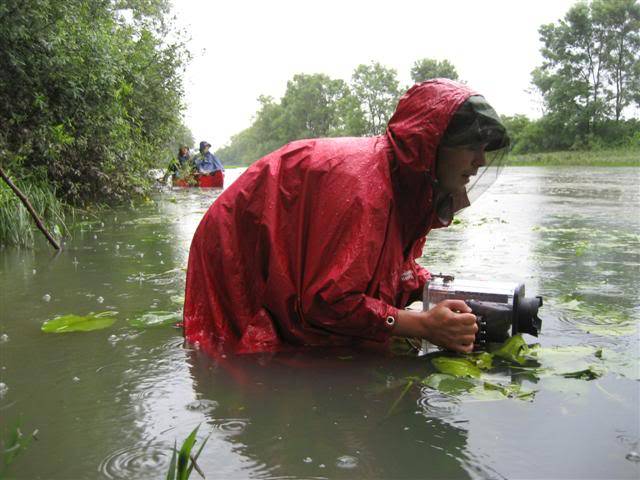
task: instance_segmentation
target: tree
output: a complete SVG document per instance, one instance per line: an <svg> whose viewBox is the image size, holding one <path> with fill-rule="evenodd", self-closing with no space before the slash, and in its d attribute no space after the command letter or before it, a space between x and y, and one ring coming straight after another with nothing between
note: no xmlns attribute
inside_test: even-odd
<svg viewBox="0 0 640 480"><path fill-rule="evenodd" d="M385 131L387 122L393 113L400 95L396 70L384 67L375 61L368 65L362 64L357 67L352 76L351 86L353 95L357 100L364 114L365 124L364 135L379 135Z"/></svg>
<svg viewBox="0 0 640 480"><path fill-rule="evenodd" d="M411 69L411 77L414 82L417 83L433 78L447 78L453 80L458 80L459 77L454 65L447 60L439 61L434 59L424 58L415 62L414 63Z"/></svg>
<svg viewBox="0 0 640 480"><path fill-rule="evenodd" d="M542 94L549 122L560 127L553 134L570 140L573 146L588 145L598 133L598 128L609 118L620 120L623 109L637 96L639 86L637 76L640 48L638 33L640 9L636 0L595 0L591 3L581 2L574 5L558 23L543 25L539 30L543 44L541 51L544 58L542 65L533 71L533 83Z"/></svg>
<svg viewBox="0 0 640 480"><path fill-rule="evenodd" d="M89 2L81 0L6 0L0 3L0 37L3 47L0 52L0 147L7 167L16 178L37 180L53 186L58 195L74 203L126 200L136 193L142 193L149 186L148 169L165 163L175 152L169 149L177 132L184 132L180 114L182 107L182 77L180 73L188 59L188 53L181 42L169 42L164 16L168 10L168 0L133 0Z"/></svg>

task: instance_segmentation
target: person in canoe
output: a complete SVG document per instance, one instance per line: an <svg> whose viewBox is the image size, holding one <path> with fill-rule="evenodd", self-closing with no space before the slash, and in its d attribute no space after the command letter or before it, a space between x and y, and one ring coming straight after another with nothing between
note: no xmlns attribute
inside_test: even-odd
<svg viewBox="0 0 640 480"><path fill-rule="evenodd" d="M430 272L418 264L429 230L450 226L455 213L466 206L496 178L511 141L496 112L483 97L465 85L447 79L434 79L413 86L402 96L384 134L376 137L295 140L257 161L217 198L201 221L193 237L188 262L183 323L186 340L212 354L225 353L276 352L318 346L352 347L369 344L386 344L391 336L421 338L449 350L471 352L477 328L476 318L463 300L445 300L426 312L406 310L405 306L420 298Z"/></svg>
<svg viewBox="0 0 640 480"><path fill-rule="evenodd" d="M192 159L193 164L196 171L196 176L199 177L199 182L201 186L217 186L222 187L224 179L224 168L217 156L210 152L211 144L205 141L201 141L199 145L199 152L194 155ZM207 183L207 185L203 185L203 183ZM209 182L213 185L208 185ZM202 178L204 177L211 177L209 178Z"/></svg>

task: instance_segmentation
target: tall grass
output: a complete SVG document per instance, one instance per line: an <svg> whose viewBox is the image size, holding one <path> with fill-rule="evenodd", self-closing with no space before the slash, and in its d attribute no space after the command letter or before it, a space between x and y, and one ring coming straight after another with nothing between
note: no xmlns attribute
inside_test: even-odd
<svg viewBox="0 0 640 480"><path fill-rule="evenodd" d="M0 179L0 245L11 245L23 247L33 247L35 236L41 234L29 212L12 190ZM55 193L49 185L43 182L39 183L24 181L19 181L15 184L25 195L51 234L58 239L67 233L65 221L65 212L69 210L66 205L56 198Z"/></svg>
<svg viewBox="0 0 640 480"><path fill-rule="evenodd" d="M640 150L634 149L617 149L613 150L573 151L520 154L510 154L508 161L508 165L517 166L633 166L637 167L640 166Z"/></svg>

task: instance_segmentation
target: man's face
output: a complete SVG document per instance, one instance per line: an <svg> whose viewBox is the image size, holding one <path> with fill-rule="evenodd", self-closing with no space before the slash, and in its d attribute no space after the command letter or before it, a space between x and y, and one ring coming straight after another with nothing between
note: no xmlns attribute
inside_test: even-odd
<svg viewBox="0 0 640 480"><path fill-rule="evenodd" d="M436 174L439 184L444 191L451 193L464 190L466 185L470 181L471 177L477 174L479 168L486 165L485 152L486 144L474 145L462 146L453 148L449 147L439 147L436 170Z"/></svg>

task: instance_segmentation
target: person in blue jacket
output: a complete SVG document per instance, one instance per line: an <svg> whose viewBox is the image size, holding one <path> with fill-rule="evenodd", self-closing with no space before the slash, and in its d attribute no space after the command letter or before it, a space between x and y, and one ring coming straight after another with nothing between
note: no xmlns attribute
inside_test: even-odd
<svg viewBox="0 0 640 480"><path fill-rule="evenodd" d="M217 171L221 171L224 172L224 167L218 158L213 154L209 150L211 146L207 141L201 141L199 147L199 152L192 159L193 162L198 173L205 174L212 174Z"/></svg>

